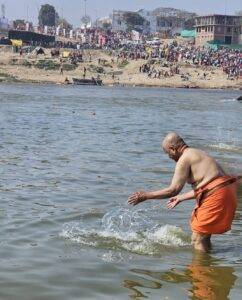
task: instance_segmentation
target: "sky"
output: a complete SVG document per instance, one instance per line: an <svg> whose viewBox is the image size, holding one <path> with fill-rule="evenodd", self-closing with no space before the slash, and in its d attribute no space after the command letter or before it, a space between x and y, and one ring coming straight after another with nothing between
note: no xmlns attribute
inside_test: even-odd
<svg viewBox="0 0 242 300"><path fill-rule="evenodd" d="M158 7L170 7L187 10L193 12L195 12L200 15L216 13L221 14L225 13L234 15L235 11L242 10L242 0L169 0L165 1L159 0L86 0L87 13L93 19L107 16L111 13L113 9L130 10L137 10L143 8L148 10L152 10ZM11 20L17 19L27 19L35 24L37 23L38 11L41 6L42 5L47 3L53 5L56 9L60 16L62 16L75 26L79 25L81 16L84 16L84 0L5 0L0 0L0 5L4 3L6 10L6 17Z"/></svg>

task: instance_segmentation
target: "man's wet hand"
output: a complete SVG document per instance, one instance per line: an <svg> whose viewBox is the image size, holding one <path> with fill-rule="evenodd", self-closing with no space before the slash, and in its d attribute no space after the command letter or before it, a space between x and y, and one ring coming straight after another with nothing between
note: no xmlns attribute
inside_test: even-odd
<svg viewBox="0 0 242 300"><path fill-rule="evenodd" d="M142 191L139 191L134 193L129 197L128 202L131 205L137 205L137 204L142 202L146 200L147 200L146 192Z"/></svg>
<svg viewBox="0 0 242 300"><path fill-rule="evenodd" d="M180 198L178 196L171 198L167 203L167 207L168 209L172 209L176 206L181 202Z"/></svg>

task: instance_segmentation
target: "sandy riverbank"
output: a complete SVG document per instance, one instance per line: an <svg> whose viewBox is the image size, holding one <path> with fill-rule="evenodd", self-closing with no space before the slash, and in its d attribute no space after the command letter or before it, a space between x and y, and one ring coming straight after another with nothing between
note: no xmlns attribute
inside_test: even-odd
<svg viewBox="0 0 242 300"><path fill-rule="evenodd" d="M45 49L46 55L24 54L21 56L17 53L12 53L11 47L1 46L0 51L0 81L13 81L39 83L45 83L64 84L66 77L72 82L72 77L83 78L83 73L84 67L87 69L86 78L96 77L99 76L103 81L104 85L114 85L151 86L157 87L190 88L223 89L225 88L238 89L242 87L242 79L234 80L228 79L221 69L213 68L206 70L207 75L205 80L203 77L204 70L200 67L184 63L180 65L180 73L185 74L190 74L189 79L184 81L179 74L166 78L148 78L147 74L139 72L139 67L148 61L142 60L131 60L124 64L115 60L112 63L112 57L103 51L91 50L84 50L84 62L79 63L75 68L67 60L63 60L64 68L63 74L60 74L60 58L51 58L50 50ZM98 63L98 59L102 59L102 64ZM159 69L166 71L165 66ZM89 53L91 53L91 61L89 61Z"/></svg>

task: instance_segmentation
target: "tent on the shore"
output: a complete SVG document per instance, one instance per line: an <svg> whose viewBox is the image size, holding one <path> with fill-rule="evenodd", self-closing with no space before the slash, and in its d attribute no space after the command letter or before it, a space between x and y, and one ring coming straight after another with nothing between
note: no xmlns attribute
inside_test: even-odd
<svg viewBox="0 0 242 300"><path fill-rule="evenodd" d="M34 50L34 53L35 51L36 55L40 55L41 54L45 55L44 49L41 47L36 47Z"/></svg>
<svg viewBox="0 0 242 300"><path fill-rule="evenodd" d="M196 30L182 30L181 33L181 37L186 38L195 38L196 36Z"/></svg>
<svg viewBox="0 0 242 300"><path fill-rule="evenodd" d="M70 52L68 51L64 51L62 54L63 59L64 58L68 58L70 54Z"/></svg>
<svg viewBox="0 0 242 300"><path fill-rule="evenodd" d="M235 50L242 50L242 45L238 44L224 44L223 42L214 40L212 41L208 41L205 45L206 48L208 48L212 49L216 51L219 49L224 48Z"/></svg>
<svg viewBox="0 0 242 300"><path fill-rule="evenodd" d="M17 47L21 47L23 45L23 41L21 40L14 39L10 39L13 46Z"/></svg>

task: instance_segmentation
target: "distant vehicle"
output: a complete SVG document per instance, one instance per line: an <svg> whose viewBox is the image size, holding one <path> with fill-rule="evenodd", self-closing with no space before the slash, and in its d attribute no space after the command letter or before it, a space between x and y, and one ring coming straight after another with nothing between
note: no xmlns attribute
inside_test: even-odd
<svg viewBox="0 0 242 300"><path fill-rule="evenodd" d="M147 39L146 44L151 45L158 46L162 43L158 40L156 39L152 40L148 40Z"/></svg>
<svg viewBox="0 0 242 300"><path fill-rule="evenodd" d="M132 41L134 45L138 45L144 43L140 40L136 40Z"/></svg>
<svg viewBox="0 0 242 300"><path fill-rule="evenodd" d="M138 45L144 43L142 41L136 40L124 40L119 44L124 45Z"/></svg>

